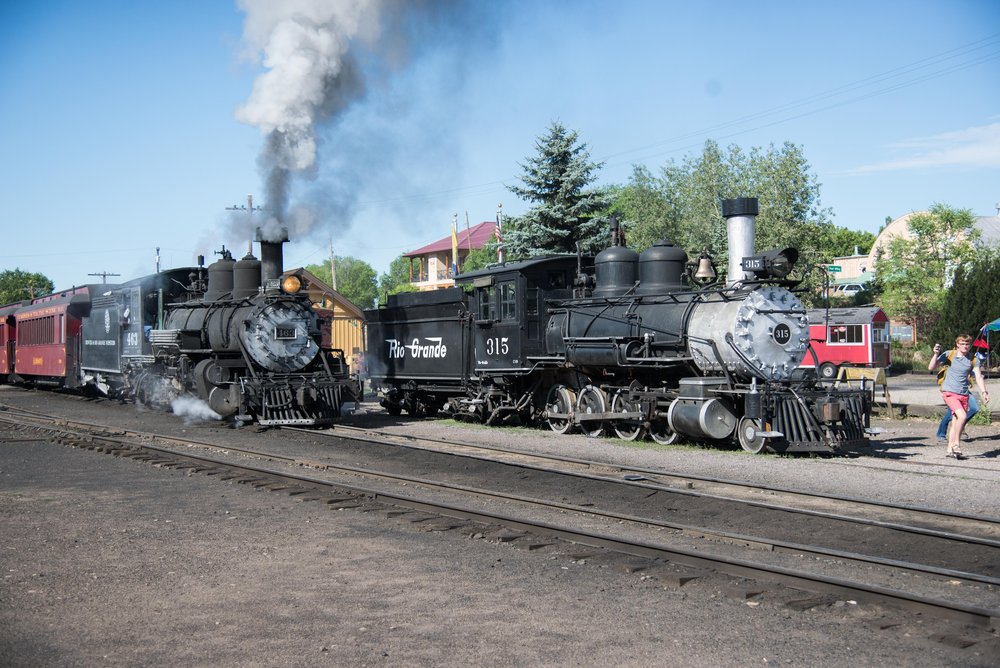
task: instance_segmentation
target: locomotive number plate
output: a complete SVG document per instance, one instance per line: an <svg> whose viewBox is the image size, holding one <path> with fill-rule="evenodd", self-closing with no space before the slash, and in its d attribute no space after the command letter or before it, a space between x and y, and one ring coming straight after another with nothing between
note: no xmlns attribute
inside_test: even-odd
<svg viewBox="0 0 1000 668"><path fill-rule="evenodd" d="M284 327L276 327L275 332L275 339L290 339L294 340L296 337L296 330L294 327L290 328Z"/></svg>
<svg viewBox="0 0 1000 668"><path fill-rule="evenodd" d="M772 335L774 341L780 345L785 345L790 341L791 335L791 329L787 324L781 323L774 328Z"/></svg>

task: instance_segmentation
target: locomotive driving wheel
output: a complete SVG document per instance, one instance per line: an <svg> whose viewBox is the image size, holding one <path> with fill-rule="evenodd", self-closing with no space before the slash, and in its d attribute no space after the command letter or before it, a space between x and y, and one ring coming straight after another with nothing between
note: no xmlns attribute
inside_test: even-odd
<svg viewBox="0 0 1000 668"><path fill-rule="evenodd" d="M568 416L573 409L576 397L573 391L562 385L555 385L550 389L546 403L546 412L548 413ZM547 422L551 430L560 434L564 434L571 430L572 423L568 417L557 417L559 418L548 417Z"/></svg>
<svg viewBox="0 0 1000 668"><path fill-rule="evenodd" d="M643 425L641 419L628 418L618 418L613 423L613 427L616 434L619 438L628 441L633 441L639 438L643 432ZM637 402L628 400L624 390L621 390L613 396L611 407L611 412L616 413L633 413L641 411L641 405Z"/></svg>
<svg viewBox="0 0 1000 668"><path fill-rule="evenodd" d="M758 454L763 450L766 444L766 440L763 434L762 424L760 420L747 417L743 417L739 422L737 430L738 438L741 447L746 451L753 454Z"/></svg>
<svg viewBox="0 0 1000 668"><path fill-rule="evenodd" d="M678 434L670 428L668 421L665 419L654 420L650 427L649 433L652 439L657 443L663 445L668 445L672 444L678 440Z"/></svg>
<svg viewBox="0 0 1000 668"><path fill-rule="evenodd" d="M576 403L576 410L577 414L589 415L597 413L605 413L607 409L607 403L605 393L599 387L588 385L581 390ZM580 421L582 432L593 439L599 437L603 434L605 423L603 419Z"/></svg>

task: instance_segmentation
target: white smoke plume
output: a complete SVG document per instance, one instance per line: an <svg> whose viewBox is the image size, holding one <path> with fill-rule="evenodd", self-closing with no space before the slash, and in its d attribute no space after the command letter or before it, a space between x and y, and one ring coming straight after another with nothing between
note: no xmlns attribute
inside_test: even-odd
<svg viewBox="0 0 1000 668"><path fill-rule="evenodd" d="M333 116L363 94L364 90L352 50L360 46L371 46L381 33L379 15L384 3L379 0L239 0L239 6L246 13L243 40L267 70L256 79L249 100L236 111L236 119L260 129L266 138L257 162L265 182L268 213L265 221L258 221L266 238L275 239L283 226L293 235L307 232L316 218L307 211L289 211L288 193L292 175L306 173L315 166L317 155L316 126Z"/></svg>
<svg viewBox="0 0 1000 668"><path fill-rule="evenodd" d="M263 141L257 164L263 180L265 210L259 214L235 213L229 218L232 235L248 239L259 226L265 239L277 240L283 227L294 241L322 231L322 238L348 226L357 210L359 193L377 186L400 191L415 172L413 164L397 164L403 155L420 155L426 161L432 151L445 166L448 118L427 116L420 125L423 131L414 137L397 134L393 131L438 106L444 97L461 98L458 86L478 58L487 58L502 4L462 0L236 0L246 16L242 41L251 57L263 67L245 104L237 110L236 119L260 129ZM397 89L389 80L405 81L410 63L430 54L451 89L426 92L420 87ZM314 182L303 189L304 179Z"/></svg>

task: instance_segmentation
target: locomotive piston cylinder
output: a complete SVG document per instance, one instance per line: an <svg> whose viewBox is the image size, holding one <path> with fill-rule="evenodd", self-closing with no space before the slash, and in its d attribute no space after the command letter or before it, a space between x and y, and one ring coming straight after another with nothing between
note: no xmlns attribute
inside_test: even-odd
<svg viewBox="0 0 1000 668"><path fill-rule="evenodd" d="M719 440L724 439L731 435L736 427L738 419L730 403L726 400L713 396L713 389L725 387L726 380L722 378L686 378L680 380L680 396L670 404L667 417L670 428L675 432L696 438Z"/></svg>

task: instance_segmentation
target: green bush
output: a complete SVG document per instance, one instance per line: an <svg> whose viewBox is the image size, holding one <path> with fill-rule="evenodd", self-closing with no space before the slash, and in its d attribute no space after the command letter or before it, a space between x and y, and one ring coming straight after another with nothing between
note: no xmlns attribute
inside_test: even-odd
<svg viewBox="0 0 1000 668"><path fill-rule="evenodd" d="M907 346L898 341L892 340L891 345L891 367L893 371L898 373L926 371L932 353L930 345Z"/></svg>

